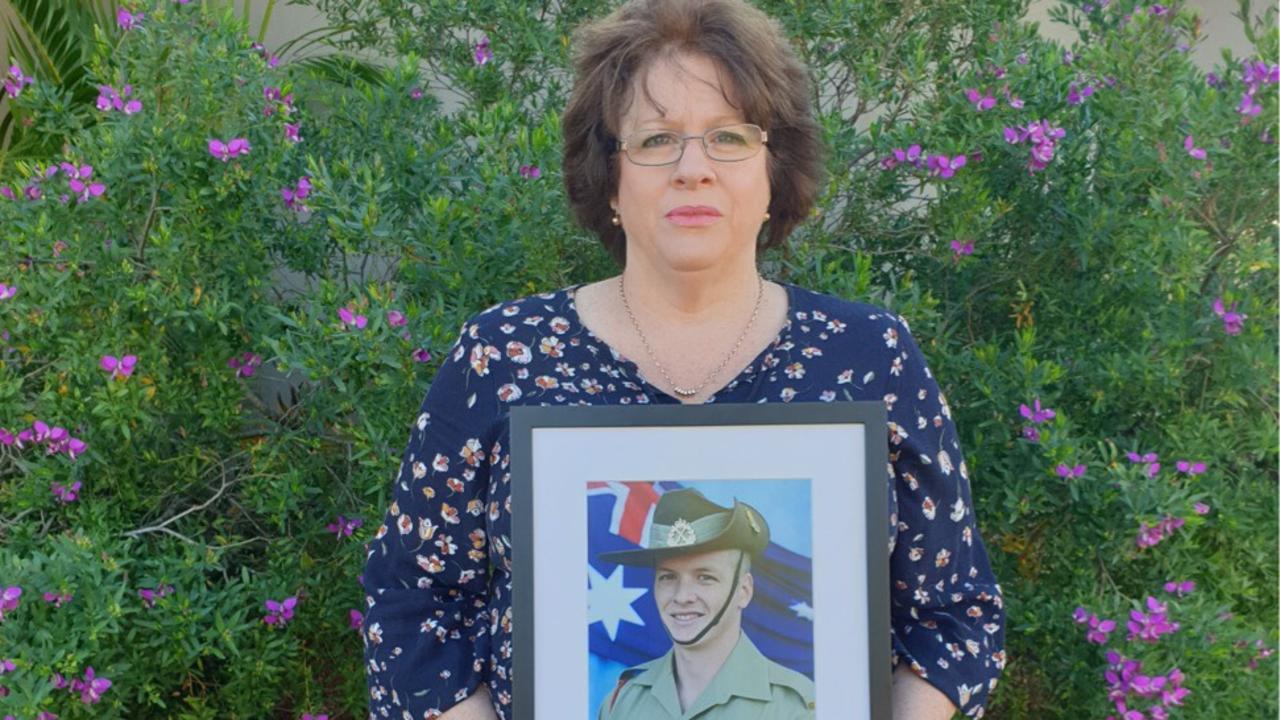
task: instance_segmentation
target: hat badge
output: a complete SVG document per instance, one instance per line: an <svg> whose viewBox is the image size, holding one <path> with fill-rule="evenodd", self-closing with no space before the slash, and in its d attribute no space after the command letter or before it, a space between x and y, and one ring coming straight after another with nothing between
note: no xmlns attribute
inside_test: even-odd
<svg viewBox="0 0 1280 720"><path fill-rule="evenodd" d="M696 534L693 527L690 522L682 518L678 518L673 524L668 531L666 539L666 543L668 547L676 547L692 545L696 543Z"/></svg>

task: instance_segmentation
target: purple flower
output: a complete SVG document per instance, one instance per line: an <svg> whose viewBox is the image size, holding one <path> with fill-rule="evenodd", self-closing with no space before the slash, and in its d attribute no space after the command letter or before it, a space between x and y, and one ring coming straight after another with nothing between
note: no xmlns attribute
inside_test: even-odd
<svg viewBox="0 0 1280 720"><path fill-rule="evenodd" d="M1157 642L1161 636L1174 633L1179 629L1179 624L1169 620L1167 613L1167 606L1159 602L1153 596L1147 596L1146 603L1148 612L1144 613L1138 610L1131 611L1127 627L1129 631L1128 641L1139 640L1152 643Z"/></svg>
<svg viewBox="0 0 1280 720"><path fill-rule="evenodd" d="M419 87L415 87L410 90L409 94L411 98L415 100L421 100L424 96L424 91Z"/></svg>
<svg viewBox="0 0 1280 720"><path fill-rule="evenodd" d="M1025 426L1022 431L1022 435L1032 443L1038 443L1040 439L1040 434L1038 430L1031 426Z"/></svg>
<svg viewBox="0 0 1280 720"><path fill-rule="evenodd" d="M1024 65L1028 64L1029 60L1028 56L1024 51L1015 58L1015 62L1020 65Z"/></svg>
<svg viewBox="0 0 1280 720"><path fill-rule="evenodd" d="M217 139L210 139L208 142L208 150L210 154L224 162L228 162L231 158L249 154L251 148L249 142L244 138L235 138L227 142Z"/></svg>
<svg viewBox="0 0 1280 720"><path fill-rule="evenodd" d="M286 123L284 126L286 139L294 143L300 143L302 139L299 134L300 128L300 123Z"/></svg>
<svg viewBox="0 0 1280 720"><path fill-rule="evenodd" d="M144 607L149 608L153 608L157 600L173 593L173 587L170 585L164 585L157 588L140 588L137 592L138 596L142 599Z"/></svg>
<svg viewBox="0 0 1280 720"><path fill-rule="evenodd" d="M1177 472L1193 475L1203 474L1206 470L1206 463L1202 461L1198 461L1194 462L1186 460L1179 460L1176 464Z"/></svg>
<svg viewBox="0 0 1280 720"><path fill-rule="evenodd" d="M0 621L3 621L5 612L11 612L17 609L23 591L21 587L15 586L9 586L0 591Z"/></svg>
<svg viewBox="0 0 1280 720"><path fill-rule="evenodd" d="M100 367L105 371L111 373L111 379L123 380L131 376L135 368L138 358L134 355L126 355L118 359L114 356L110 355L103 355L100 359Z"/></svg>
<svg viewBox="0 0 1280 720"><path fill-rule="evenodd" d="M1196 502L1193 506L1194 511L1199 515L1207 515L1210 511L1210 506L1202 502Z"/></svg>
<svg viewBox="0 0 1280 720"><path fill-rule="evenodd" d="M1237 108L1237 112L1248 117L1258 116L1262 110L1262 106L1256 102L1252 93L1245 93L1242 97L1240 102Z"/></svg>
<svg viewBox="0 0 1280 720"><path fill-rule="evenodd" d="M391 310L387 312L387 323L389 327L401 327L406 325L408 321L405 315L401 312L397 310Z"/></svg>
<svg viewBox="0 0 1280 720"><path fill-rule="evenodd" d="M1040 424L1056 418L1056 413L1052 409L1046 408L1042 408L1039 398L1035 398L1033 402L1034 408L1022 403L1019 408L1020 415L1036 424Z"/></svg>
<svg viewBox="0 0 1280 720"><path fill-rule="evenodd" d="M1022 109L1025 104L1023 100L1011 94L1007 85L1003 89L1003 93L1009 106L1016 109Z"/></svg>
<svg viewBox="0 0 1280 720"><path fill-rule="evenodd" d="M1074 62L1075 56L1073 52L1069 51L1064 51L1062 55L1062 64L1066 65L1070 65Z"/></svg>
<svg viewBox="0 0 1280 720"><path fill-rule="evenodd" d="M356 609L351 609L349 612L349 624L352 629L359 629L363 626L364 618L363 614Z"/></svg>
<svg viewBox="0 0 1280 720"><path fill-rule="evenodd" d="M325 529L329 532L335 533L338 539L345 537L351 537L355 529L360 528L364 522L360 519L348 519L341 515L339 515L336 522L327 525Z"/></svg>
<svg viewBox="0 0 1280 720"><path fill-rule="evenodd" d="M1220 77L1216 73L1210 72L1206 74L1206 83L1208 86L1218 88L1222 83Z"/></svg>
<svg viewBox="0 0 1280 720"><path fill-rule="evenodd" d="M363 315L357 315L349 305L338 310L339 317L343 325L349 327L353 326L359 329L364 329L367 324L367 317Z"/></svg>
<svg viewBox="0 0 1280 720"><path fill-rule="evenodd" d="M541 175L541 170L535 165L522 165L519 169L519 174L526 179L538 179Z"/></svg>
<svg viewBox="0 0 1280 720"><path fill-rule="evenodd" d="M23 74L19 66L15 64L9 67L8 76L5 80L4 85L4 89L11 99L19 96L23 88L34 83L34 79Z"/></svg>
<svg viewBox="0 0 1280 720"><path fill-rule="evenodd" d="M1082 607L1077 607L1074 614L1075 621L1079 624L1086 624L1089 628L1086 634L1086 640L1091 643L1103 645L1108 641L1110 633L1115 630L1117 623L1113 620L1105 620L1100 618L1095 614L1089 613Z"/></svg>
<svg viewBox="0 0 1280 720"><path fill-rule="evenodd" d="M247 351L236 357L234 356L228 359L227 364L228 367L236 370L237 377L247 378L253 376L256 367L261 366L261 357L255 353Z"/></svg>
<svg viewBox="0 0 1280 720"><path fill-rule="evenodd" d="M73 595L69 593L44 592L42 597L45 602L54 604L55 608L59 608L64 604L71 601L73 599Z"/></svg>
<svg viewBox="0 0 1280 720"><path fill-rule="evenodd" d="M1152 16L1165 16L1168 12L1168 8L1159 4L1153 4L1149 9L1149 14Z"/></svg>
<svg viewBox="0 0 1280 720"><path fill-rule="evenodd" d="M1242 81L1248 88L1251 95L1263 84L1273 84L1280 81L1280 65L1268 65L1265 61L1246 59L1243 63Z"/></svg>
<svg viewBox="0 0 1280 720"><path fill-rule="evenodd" d="M976 88L968 88L965 92L967 100L973 105L975 110L980 112L994 108L997 102L994 96L988 94L984 94Z"/></svg>
<svg viewBox="0 0 1280 720"><path fill-rule="evenodd" d="M76 501L78 497L78 492L81 486L81 481L76 481L69 486L65 486L55 481L51 483L51 488L56 498L64 503L68 503Z"/></svg>
<svg viewBox="0 0 1280 720"><path fill-rule="evenodd" d="M64 162L59 165L59 169L69 178L68 183L69 188L76 194L78 201L82 202L86 201L91 197L101 196L105 191L105 186L101 183L88 182L92 177L94 170L91 165L78 166L74 164Z"/></svg>
<svg viewBox="0 0 1280 720"><path fill-rule="evenodd" d="M431 353L425 348L418 348L413 351L412 356L416 362L425 363L430 362L432 358Z"/></svg>
<svg viewBox="0 0 1280 720"><path fill-rule="evenodd" d="M475 64L482 66L488 63L492 59L493 54L490 48L490 42L486 35L475 45L473 53Z"/></svg>
<svg viewBox="0 0 1280 720"><path fill-rule="evenodd" d="M1130 462L1135 464L1142 463L1146 464L1146 470L1148 477L1153 478L1157 475L1161 467L1158 461L1158 455L1153 452L1140 455L1136 452L1127 452L1127 457Z"/></svg>
<svg viewBox="0 0 1280 720"><path fill-rule="evenodd" d="M1229 310L1224 307L1223 298L1219 297L1215 299L1213 306L1214 313L1223 320L1224 330L1228 335L1237 335L1241 333L1244 321L1248 316L1236 312L1238 302L1232 302Z"/></svg>
<svg viewBox="0 0 1280 720"><path fill-rule="evenodd" d="M892 149L892 156L888 157L881 161L881 164L884 169L892 169L901 163L907 163L919 167L922 150L920 144L913 144L908 149L896 148Z"/></svg>
<svg viewBox="0 0 1280 720"><path fill-rule="evenodd" d="M1031 146L1030 155L1027 166L1030 173L1045 169L1054 156L1057 140L1065 136L1065 129L1052 127L1046 120L1022 126L1004 128L1004 138L1008 144L1017 144L1028 140Z"/></svg>
<svg viewBox="0 0 1280 720"><path fill-rule="evenodd" d="M1195 582L1189 580L1180 582L1172 581L1166 583L1163 587L1164 591L1171 594L1176 594L1181 597L1194 591L1195 587Z"/></svg>
<svg viewBox="0 0 1280 720"><path fill-rule="evenodd" d="M1069 105L1078 105L1082 103L1096 91L1091 85L1086 85L1081 88L1077 88L1077 86L1074 82L1069 84L1069 89L1067 101Z"/></svg>
<svg viewBox="0 0 1280 720"><path fill-rule="evenodd" d="M1115 630L1117 623L1113 620L1103 620L1095 614L1089 612L1083 607L1077 607L1073 614L1074 619L1077 624L1085 624L1089 628L1086 634L1086 638L1088 642L1101 645L1106 643L1110 632Z"/></svg>
<svg viewBox="0 0 1280 720"><path fill-rule="evenodd" d="M966 241L962 242L958 240L952 240L950 246L953 252L953 256L957 259L961 256L973 255L974 245L972 241Z"/></svg>
<svg viewBox="0 0 1280 720"><path fill-rule="evenodd" d="M1148 526L1146 522L1140 522L1139 532L1136 543L1139 548L1154 547L1186 523L1184 519L1171 516L1167 516L1152 526Z"/></svg>
<svg viewBox="0 0 1280 720"><path fill-rule="evenodd" d="M123 30L128 31L135 29L140 26L141 22L144 18L145 14L141 12L134 14L127 8L122 6L118 9L116 18L118 26Z"/></svg>
<svg viewBox="0 0 1280 720"><path fill-rule="evenodd" d="M83 680L73 682L73 691L78 688L81 692L81 701L85 704L94 704L100 701L103 694L113 685L109 679L96 677L93 667L89 665L86 669Z"/></svg>
<svg viewBox="0 0 1280 720"><path fill-rule="evenodd" d="M142 105L140 101L136 99L127 101L123 99L130 96L132 92L132 85L126 84L119 93L112 87L108 85L99 85L100 93L96 102L96 107L100 110L105 112L113 110L121 111L128 115L141 111Z"/></svg>
<svg viewBox="0 0 1280 720"><path fill-rule="evenodd" d="M937 154L928 156L926 161L926 165L933 175L944 179L951 178L957 170L966 164L967 160L965 155L961 154L951 157L941 154Z"/></svg>
<svg viewBox="0 0 1280 720"><path fill-rule="evenodd" d="M1066 479L1071 479L1081 477L1086 473L1086 465L1082 464L1078 464L1071 466L1064 463L1059 463L1055 469L1055 473L1060 477Z"/></svg>
<svg viewBox="0 0 1280 720"><path fill-rule="evenodd" d="M268 67L273 68L277 66L279 59L277 56L273 55L260 43L254 42L251 46L252 49L259 54L259 56L265 60Z"/></svg>
<svg viewBox="0 0 1280 720"><path fill-rule="evenodd" d="M275 626L279 625L283 625L292 619L298 600L296 596L291 596L286 598L282 601L268 600L264 603L268 614L262 619L264 623Z"/></svg>
<svg viewBox="0 0 1280 720"><path fill-rule="evenodd" d="M310 713L305 713L301 716L300 720L328 720L328 714L318 714L314 715Z"/></svg>
<svg viewBox="0 0 1280 720"><path fill-rule="evenodd" d="M6 285L0 282L0 301L7 300L15 296L17 291L17 285Z"/></svg>
<svg viewBox="0 0 1280 720"><path fill-rule="evenodd" d="M286 208L302 213L309 210L304 201L308 197L312 188L310 181L309 176L301 176L297 182L295 188L281 188L281 195Z"/></svg>
<svg viewBox="0 0 1280 720"><path fill-rule="evenodd" d="M1194 158L1203 160L1207 157L1205 149L1195 147L1194 144L1192 135L1187 135L1184 140L1184 148L1189 155Z"/></svg>
<svg viewBox="0 0 1280 720"><path fill-rule="evenodd" d="M0 658L0 675L3 675L12 672L16 669L16 665L10 660L6 658Z"/></svg>

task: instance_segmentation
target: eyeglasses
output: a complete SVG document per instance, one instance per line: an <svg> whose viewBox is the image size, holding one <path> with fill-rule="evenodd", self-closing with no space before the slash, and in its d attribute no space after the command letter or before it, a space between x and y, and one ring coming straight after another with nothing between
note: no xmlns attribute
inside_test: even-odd
<svg viewBox="0 0 1280 720"><path fill-rule="evenodd" d="M711 129L702 135L682 136L672 131L654 130L640 130L629 135L618 145L618 149L626 154L631 162L644 166L658 166L671 164L681 161L688 139L699 139L707 156L713 160L724 162L736 162L748 159L756 155L767 141L767 132L753 124L736 124Z"/></svg>

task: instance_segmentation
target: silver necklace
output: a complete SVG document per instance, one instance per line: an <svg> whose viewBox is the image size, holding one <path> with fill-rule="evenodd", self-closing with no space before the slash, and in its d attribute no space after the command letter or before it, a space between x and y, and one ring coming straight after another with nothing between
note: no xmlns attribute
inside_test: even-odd
<svg viewBox="0 0 1280 720"><path fill-rule="evenodd" d="M737 354L757 318L763 296L764 281L762 276L758 275L758 291L751 317L733 347L717 367L695 389L683 388L674 381L657 358L639 324L629 304L625 291L623 276L619 275L618 287L621 300L629 318L650 360L676 394L682 397L691 397L703 390L728 364Z"/></svg>

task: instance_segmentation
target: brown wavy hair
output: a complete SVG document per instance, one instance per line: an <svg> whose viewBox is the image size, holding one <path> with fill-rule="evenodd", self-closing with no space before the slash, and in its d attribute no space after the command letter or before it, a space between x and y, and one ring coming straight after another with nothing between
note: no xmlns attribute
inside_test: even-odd
<svg viewBox="0 0 1280 720"><path fill-rule="evenodd" d="M573 34L574 85L562 119L565 185L577 223L596 235L619 265L625 265L625 238L622 228L613 225L609 199L617 193L621 158L616 149L621 119L634 99L637 82L655 61L682 53L700 54L711 58L727 81L722 89L728 102L742 112L745 121L759 125L769 133L767 166L771 193L769 219L757 240L761 249L778 245L810 214L823 181L823 136L811 110L811 79L777 22L742 0L631 0L601 19L580 26Z"/></svg>

